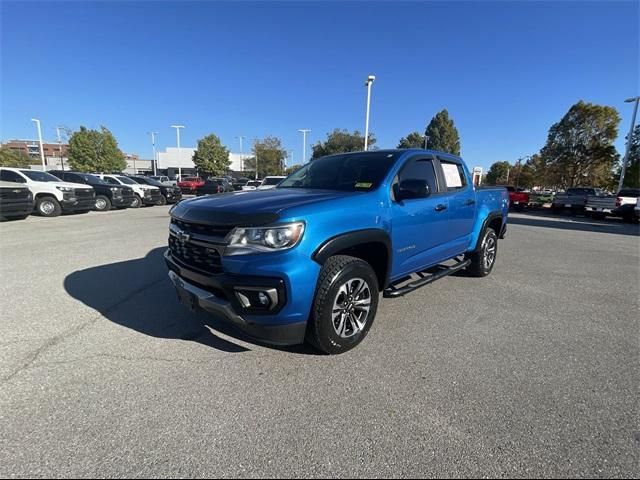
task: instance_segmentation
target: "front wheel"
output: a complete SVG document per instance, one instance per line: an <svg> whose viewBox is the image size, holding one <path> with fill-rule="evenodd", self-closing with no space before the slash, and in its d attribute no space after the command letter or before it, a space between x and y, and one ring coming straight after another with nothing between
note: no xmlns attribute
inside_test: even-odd
<svg viewBox="0 0 640 480"><path fill-rule="evenodd" d="M140 196L136 194L135 197L130 206L130 208L140 208L142 205L142 200Z"/></svg>
<svg viewBox="0 0 640 480"><path fill-rule="evenodd" d="M321 269L311 316L308 323L307 340L318 349L327 354L340 354L352 349L365 338L373 323L376 314L379 294L377 277L371 266L360 258L338 255L328 259Z"/></svg>
<svg viewBox="0 0 640 480"><path fill-rule="evenodd" d="M58 217L61 213L61 208L59 203L56 198L48 196L43 197L39 197L36 202L36 210L40 216L47 217Z"/></svg>
<svg viewBox="0 0 640 480"><path fill-rule="evenodd" d="M100 211L107 211L111 209L111 202L109 198L105 196L101 195L100 195L96 197L95 204L95 210Z"/></svg>
<svg viewBox="0 0 640 480"><path fill-rule="evenodd" d="M158 204L159 205L163 206L167 204L167 200L165 196L163 195L161 195L160 198L160 200Z"/></svg>
<svg viewBox="0 0 640 480"><path fill-rule="evenodd" d="M471 260L471 264L467 267L467 271L473 276L478 277L484 277L490 274L496 261L498 238L496 232L491 228L487 228L484 233L481 239L480 248L475 252L471 253L467 258Z"/></svg>

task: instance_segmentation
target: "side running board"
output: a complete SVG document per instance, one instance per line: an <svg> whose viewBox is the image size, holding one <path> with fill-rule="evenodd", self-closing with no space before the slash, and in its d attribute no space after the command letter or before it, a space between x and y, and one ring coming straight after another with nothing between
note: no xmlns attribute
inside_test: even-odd
<svg viewBox="0 0 640 480"><path fill-rule="evenodd" d="M417 274L420 278L406 285L400 286L403 283L407 281L406 279L391 285L384 290L383 295L384 298L393 298L402 296L428 284L432 283L444 277L452 274L467 267L471 262L470 258L466 260L462 260L451 266L440 265L429 270L437 270L432 273L426 272L426 276L423 272L417 272Z"/></svg>

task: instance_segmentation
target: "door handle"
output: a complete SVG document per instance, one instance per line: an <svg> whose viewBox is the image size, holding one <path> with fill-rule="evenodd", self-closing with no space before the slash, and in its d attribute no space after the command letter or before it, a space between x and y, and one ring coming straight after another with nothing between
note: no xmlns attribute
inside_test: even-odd
<svg viewBox="0 0 640 480"><path fill-rule="evenodd" d="M475 200L471 199L469 199L463 204L466 206L474 205L475 204Z"/></svg>
<svg viewBox="0 0 640 480"><path fill-rule="evenodd" d="M443 204L439 204L435 207L435 211L442 211L446 209L447 207L447 206Z"/></svg>

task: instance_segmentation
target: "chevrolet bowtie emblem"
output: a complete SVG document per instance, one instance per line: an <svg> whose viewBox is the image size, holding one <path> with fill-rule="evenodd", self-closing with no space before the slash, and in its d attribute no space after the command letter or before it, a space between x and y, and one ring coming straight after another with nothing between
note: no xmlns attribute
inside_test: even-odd
<svg viewBox="0 0 640 480"><path fill-rule="evenodd" d="M178 239L181 243L185 243L189 241L191 236L187 233L181 230L180 230L176 232L176 235Z"/></svg>

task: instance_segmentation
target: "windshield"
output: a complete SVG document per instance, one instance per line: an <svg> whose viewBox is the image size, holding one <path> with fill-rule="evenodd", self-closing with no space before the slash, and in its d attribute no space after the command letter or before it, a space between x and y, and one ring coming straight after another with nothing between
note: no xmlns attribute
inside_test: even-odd
<svg viewBox="0 0 640 480"><path fill-rule="evenodd" d="M201 180L197 177L185 177L183 181L186 182L197 182Z"/></svg>
<svg viewBox="0 0 640 480"><path fill-rule="evenodd" d="M137 183L130 179L130 178L122 176L117 176L115 177L123 183L129 185L137 185Z"/></svg>
<svg viewBox="0 0 640 480"><path fill-rule="evenodd" d="M32 180L40 182L61 182L62 180L48 173L44 172L29 170L20 170L20 172Z"/></svg>
<svg viewBox="0 0 640 480"><path fill-rule="evenodd" d="M351 191L369 191L378 187L402 152L373 152L341 154L320 158L312 161L285 179L277 188L306 188Z"/></svg>
<svg viewBox="0 0 640 480"><path fill-rule="evenodd" d="M285 177L268 177L263 180L262 185L276 185L281 182L284 178Z"/></svg>
<svg viewBox="0 0 640 480"><path fill-rule="evenodd" d="M87 183L91 185L108 185L105 181L94 175L88 174L76 174L79 176Z"/></svg>
<svg viewBox="0 0 640 480"><path fill-rule="evenodd" d="M164 186L162 183L151 177L142 178L140 177L133 177L138 183L156 186Z"/></svg>

